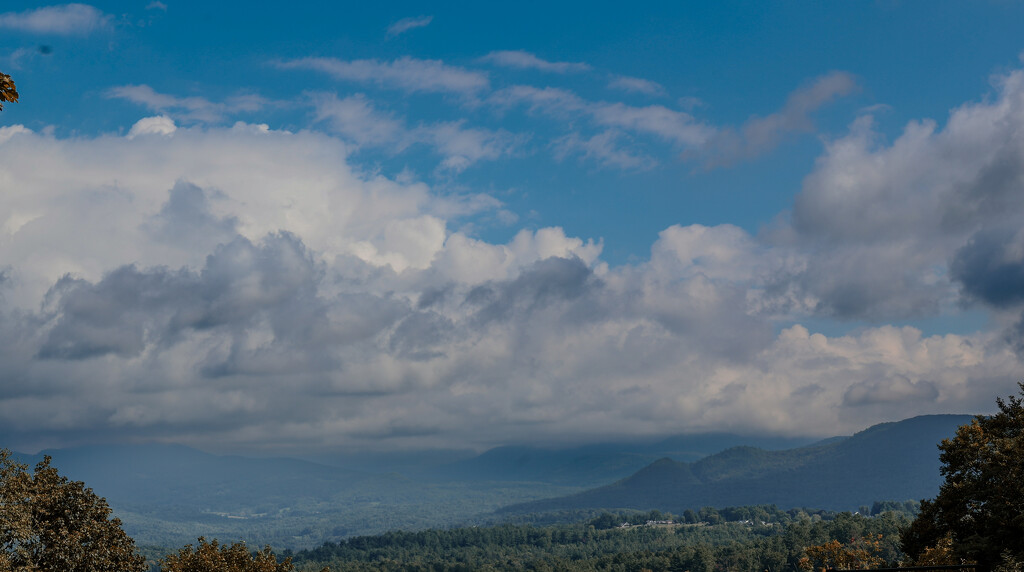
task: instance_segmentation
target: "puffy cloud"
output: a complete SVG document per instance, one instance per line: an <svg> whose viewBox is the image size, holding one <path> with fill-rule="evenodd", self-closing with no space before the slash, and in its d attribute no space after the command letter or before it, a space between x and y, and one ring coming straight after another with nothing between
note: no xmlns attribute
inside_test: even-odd
<svg viewBox="0 0 1024 572"><path fill-rule="evenodd" d="M13 137L21 133L28 134L32 133L31 129L26 128L22 125L12 125L10 126L0 127L0 144L3 144Z"/></svg>
<svg viewBox="0 0 1024 572"><path fill-rule="evenodd" d="M494 51L482 57L480 61L500 66L523 69L535 69L541 71L562 74L572 72L582 72L591 69L588 64L577 62L553 62L542 59L531 53L521 50L507 51Z"/></svg>
<svg viewBox="0 0 1024 572"><path fill-rule="evenodd" d="M876 320L937 315L956 306L961 291L967 298L1003 307L1017 300L1012 290L1020 257L1016 231L1024 222L1024 196L1019 191L1024 181L1024 144L1018 134L1024 125L1024 73L1018 70L995 79L996 97L954 108L942 129L933 120L911 121L897 138L888 144L874 129L871 116L861 117L852 124L849 134L830 142L795 200L789 228L768 234L771 241L792 246L802 261L776 272L774 290L809 303L808 311L847 318Z"/></svg>
<svg viewBox="0 0 1024 572"><path fill-rule="evenodd" d="M76 3L50 6L20 12L8 12L0 14L0 29L4 28L40 34L52 34L69 36L74 35L87 35L92 32L109 27L112 17L89 5Z"/></svg>
<svg viewBox="0 0 1024 572"><path fill-rule="evenodd" d="M141 119L132 126L127 136L130 139L140 135L154 134L163 135L171 135L177 128L173 120L167 116L161 115Z"/></svg>

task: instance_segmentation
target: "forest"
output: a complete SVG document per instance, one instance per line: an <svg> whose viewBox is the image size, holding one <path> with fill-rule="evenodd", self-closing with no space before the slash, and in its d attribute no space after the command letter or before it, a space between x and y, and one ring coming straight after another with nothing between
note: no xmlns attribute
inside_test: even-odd
<svg viewBox="0 0 1024 572"><path fill-rule="evenodd" d="M865 538L878 541L871 553L886 563L898 563L904 556L900 549L899 531L910 523L916 503L875 503L873 515L845 512L810 511L799 509L784 511L772 505L716 509L708 507L679 516L658 512L606 512L580 523L541 526L518 524L409 532L396 531L380 535L356 537L296 553L285 552L300 571L316 571L327 565L331 571L429 571L512 570L630 571L799 570L806 555L805 548L837 541L846 546ZM652 524L659 521L673 524Z"/></svg>

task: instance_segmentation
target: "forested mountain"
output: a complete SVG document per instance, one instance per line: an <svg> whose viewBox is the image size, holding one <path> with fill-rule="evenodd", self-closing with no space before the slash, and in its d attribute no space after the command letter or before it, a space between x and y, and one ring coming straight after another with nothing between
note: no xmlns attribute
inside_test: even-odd
<svg viewBox="0 0 1024 572"><path fill-rule="evenodd" d="M952 436L959 425L969 422L972 417L964 415L920 416L898 422L877 425L844 439L832 439L796 449L772 451L747 446L735 447L690 463L665 458L616 483L565 497L514 505L503 509L509 513L592 508L630 508L642 510L657 509L675 512L703 506L731 506L772 503L782 507L810 506L835 510L850 510L883 499L919 499L934 496L941 481L937 445L942 439Z"/></svg>

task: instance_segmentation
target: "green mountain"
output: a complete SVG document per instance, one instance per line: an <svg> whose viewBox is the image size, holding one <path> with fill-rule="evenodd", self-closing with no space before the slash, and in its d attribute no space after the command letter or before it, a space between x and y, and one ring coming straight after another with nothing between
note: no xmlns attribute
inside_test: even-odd
<svg viewBox="0 0 1024 572"><path fill-rule="evenodd" d="M664 458L615 483L568 496L513 505L501 510L505 513L521 513L571 509L629 508L643 510L655 509L678 513L689 508L774 504L783 507L810 507L834 510L852 510L879 500L926 499L935 495L941 482L937 445L943 438L951 437L959 426L971 420L968 415L933 415L877 425L846 438L834 438L804 447L773 451L747 446L735 447L690 463Z"/></svg>

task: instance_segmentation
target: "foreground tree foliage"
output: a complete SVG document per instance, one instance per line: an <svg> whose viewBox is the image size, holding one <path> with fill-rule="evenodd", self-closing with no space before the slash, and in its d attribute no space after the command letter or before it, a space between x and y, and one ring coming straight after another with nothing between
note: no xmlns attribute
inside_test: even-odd
<svg viewBox="0 0 1024 572"><path fill-rule="evenodd" d="M0 571L135 572L145 572L147 568L144 558L136 553L134 541L122 530L120 520L110 517L111 510L104 499L78 481L70 481L51 466L48 455L30 474L27 465L12 461L10 451L3 448L0 452Z"/></svg>
<svg viewBox="0 0 1024 572"><path fill-rule="evenodd" d="M807 547L804 551L806 556L800 559L799 564L801 570L814 571L823 571L833 569L870 569L875 568L885 563L880 554L882 550L882 534L866 538L854 538L847 544L843 544L836 540L832 540L824 544Z"/></svg>
<svg viewBox="0 0 1024 572"><path fill-rule="evenodd" d="M16 87L10 75L0 72L0 109L2 111L4 102L17 102L19 97Z"/></svg>
<svg viewBox="0 0 1024 572"><path fill-rule="evenodd" d="M294 572L290 557L279 563L269 546L251 555L244 543L237 542L230 545L220 544L216 539L209 543L201 536L198 545L194 547L190 544L180 549L177 554L169 555L161 561L161 572Z"/></svg>
<svg viewBox="0 0 1024 572"><path fill-rule="evenodd" d="M945 478L936 499L922 502L920 515L902 535L903 550L914 560L948 551L954 563L977 562L982 570L1009 569L1024 558L1024 400L1024 383L1019 383L1021 397L1011 396L1006 400L997 399L998 412L990 416L979 415L968 425L960 426L954 438L944 440L940 446L941 473Z"/></svg>

